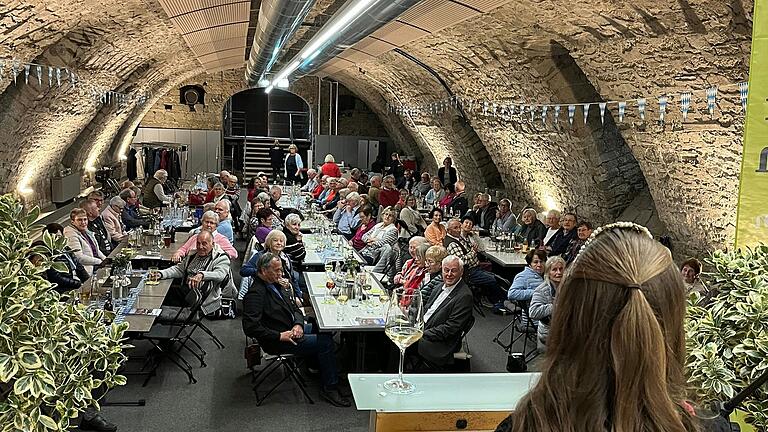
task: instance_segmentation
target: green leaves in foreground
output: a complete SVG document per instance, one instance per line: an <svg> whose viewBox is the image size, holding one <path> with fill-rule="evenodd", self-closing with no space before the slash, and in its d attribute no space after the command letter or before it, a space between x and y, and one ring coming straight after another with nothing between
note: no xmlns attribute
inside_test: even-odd
<svg viewBox="0 0 768 432"><path fill-rule="evenodd" d="M64 248L67 240L54 238L46 233L42 235L43 245L31 247L30 232L40 227L31 227L39 214L36 208L26 213L18 202L8 195L0 196L0 432L66 430L70 428L70 421L89 406L99 404L92 398L92 391L103 384L109 387L126 384L126 377L115 374L124 360L122 338L128 324L104 326L104 311L91 311L64 301L41 276L48 267L56 268L62 264L53 261ZM27 259L33 255L42 257L40 266L36 267ZM102 371L103 379L94 379L94 370Z"/></svg>

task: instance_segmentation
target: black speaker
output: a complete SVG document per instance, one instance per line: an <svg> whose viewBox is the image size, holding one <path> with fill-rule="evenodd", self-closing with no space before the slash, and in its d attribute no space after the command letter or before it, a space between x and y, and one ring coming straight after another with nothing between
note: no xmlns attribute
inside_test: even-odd
<svg viewBox="0 0 768 432"><path fill-rule="evenodd" d="M203 87L198 85L188 85L180 88L180 103L190 106L190 109L193 110L194 105L200 104L205 106L205 91Z"/></svg>

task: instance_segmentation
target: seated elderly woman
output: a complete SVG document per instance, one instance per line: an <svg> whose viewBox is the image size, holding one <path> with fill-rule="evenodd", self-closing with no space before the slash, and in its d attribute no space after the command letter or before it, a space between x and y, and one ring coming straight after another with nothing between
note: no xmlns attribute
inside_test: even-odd
<svg viewBox="0 0 768 432"><path fill-rule="evenodd" d="M282 231L272 230L266 237L264 243L264 249L253 254L248 262L241 267L240 274L243 278L240 288L240 299L244 296L250 286L250 279L257 274L257 263L261 255L265 252L270 252L281 259L283 267L283 276L278 284L284 291L286 298L290 298L301 308L303 293L298 278L298 272L294 270L293 264L290 258L284 251L286 243L286 236ZM249 280L245 281L247 277Z"/></svg>
<svg viewBox="0 0 768 432"><path fill-rule="evenodd" d="M361 256L366 260L368 264L374 266L373 272L383 273L387 268L390 263L395 245L397 241L398 235L397 229L395 223L395 211L391 208L386 208L381 212L382 222L378 223L369 231L362 236L362 240L366 245L360 252Z"/></svg>
<svg viewBox="0 0 768 432"><path fill-rule="evenodd" d="M401 228L400 237L406 239L418 233L423 232L427 227L427 225L417 208L417 198L413 195L408 195L405 201L405 206L400 210L399 217L404 224Z"/></svg>
<svg viewBox="0 0 768 432"><path fill-rule="evenodd" d="M222 250L232 259L237 258L238 254L237 251L225 236L217 232L219 217L214 211L206 211L201 218L201 226L192 231L192 234L196 234L204 230L212 233L215 247ZM192 235L178 250L170 259L174 262L180 262L187 254L191 250L196 246L196 236Z"/></svg>
<svg viewBox="0 0 768 432"><path fill-rule="evenodd" d="M274 214L272 210L268 208L263 208L256 213L259 224L254 232L254 235L260 243L264 243L268 234L273 230L273 220Z"/></svg>
<svg viewBox="0 0 768 432"><path fill-rule="evenodd" d="M211 202L216 203L222 199L228 199L226 195L226 187L222 183L218 182L214 186L212 190L212 194L210 200L207 199L206 202Z"/></svg>
<svg viewBox="0 0 768 432"><path fill-rule="evenodd" d="M431 180L431 189L428 190L425 195L425 201L426 205L434 207L438 207L440 200L444 197L446 193L440 180L436 177Z"/></svg>
<svg viewBox="0 0 768 432"><path fill-rule="evenodd" d="M366 247L367 243L362 240L363 236L368 232L376 225L376 221L373 215L373 208L368 204L364 204L358 209L358 213L360 224L350 242L355 250L359 251Z"/></svg>
<svg viewBox="0 0 768 432"><path fill-rule="evenodd" d="M530 301L536 288L543 283L544 264L547 260L547 255L545 251L540 249L531 249L527 254L525 258L527 265L522 271L515 276L511 285L508 291L508 300L516 303L522 308L523 314L522 325L528 326L528 310Z"/></svg>
<svg viewBox="0 0 768 432"><path fill-rule="evenodd" d="M444 188L445 193L441 199L437 202L437 207L448 208L452 204L455 197L456 197L455 186L452 184L446 184Z"/></svg>
<svg viewBox="0 0 768 432"><path fill-rule="evenodd" d="M422 300L426 303L435 289L443 284L442 273L442 261L448 254L447 249L441 245L431 246L425 251L425 266L427 270L423 279L420 289L422 293Z"/></svg>
<svg viewBox="0 0 768 432"><path fill-rule="evenodd" d="M418 290L428 270L425 264L425 254L430 246L424 237L415 236L409 242L409 252L412 257L406 261L400 271L394 277L393 281L395 285L401 285L405 289L407 294L411 294L414 290Z"/></svg>
<svg viewBox="0 0 768 432"><path fill-rule="evenodd" d="M523 222L521 227L520 234L529 247L537 247L541 245L548 229L546 227L541 221L537 219L536 211L531 208L523 210L522 218Z"/></svg>
<svg viewBox="0 0 768 432"><path fill-rule="evenodd" d="M259 225L259 221L257 215L258 211L265 207L263 201L255 197L250 203L248 229L248 237L252 236L255 232Z"/></svg>
<svg viewBox="0 0 768 432"><path fill-rule="evenodd" d="M293 214L288 214L285 220L283 231L286 237L286 243L284 251L291 261L295 269L300 269L306 256L306 251L305 246L302 240L302 236L300 229L301 219L299 215L291 213Z"/></svg>
<svg viewBox="0 0 768 432"><path fill-rule="evenodd" d="M538 341L538 347L540 351L544 351L546 347L549 331L550 322L554 308L555 298L557 294L557 290L563 277L565 266L565 262L563 258L559 256L554 256L549 258L544 266L544 280L540 285L536 287L532 296L529 309L529 317L539 322L537 329Z"/></svg>

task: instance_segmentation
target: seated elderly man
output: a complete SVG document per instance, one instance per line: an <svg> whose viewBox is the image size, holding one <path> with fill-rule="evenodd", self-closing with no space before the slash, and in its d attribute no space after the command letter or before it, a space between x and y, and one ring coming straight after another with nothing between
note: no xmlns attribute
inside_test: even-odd
<svg viewBox="0 0 768 432"><path fill-rule="evenodd" d="M225 236L217 232L219 220L218 215L212 211L206 211L201 219L201 226L192 232L194 235L203 231L207 231L212 234L214 243L233 260L238 257L237 251ZM179 263L196 244L196 236L192 235L185 244L181 246L178 250L172 257L172 261Z"/></svg>
<svg viewBox="0 0 768 432"><path fill-rule="evenodd" d="M350 192L343 200L339 201L339 204L333 216L333 221L340 233L348 240L352 239L361 223L358 211L360 207L360 197L358 193L354 192Z"/></svg>
<svg viewBox="0 0 768 432"><path fill-rule="evenodd" d="M99 249L104 255L109 255L115 247L102 218L100 212L100 208L97 201L92 199L87 199L80 204L80 208L85 210L89 221L88 224L88 228L93 234Z"/></svg>
<svg viewBox="0 0 768 432"><path fill-rule="evenodd" d="M139 206L137 196L134 190L127 188L120 192L119 197L125 201L125 205L121 213L121 218L123 223L128 230L141 227L146 228L150 226L150 220L142 216L139 211Z"/></svg>
<svg viewBox="0 0 768 432"><path fill-rule="evenodd" d="M283 266L279 257L267 251L259 257L256 264L257 272L250 287L243 300L243 315L242 324L245 335L256 339L264 351L271 354L292 354L316 359L320 373L321 385L320 396L334 406L347 407L351 406L350 400L339 392L339 383L333 338L329 333L312 334L311 325L305 325L305 317L295 303L285 297L282 290L277 284L283 276Z"/></svg>
<svg viewBox="0 0 768 432"><path fill-rule="evenodd" d="M443 284L435 289L431 294L429 299L424 299L424 334L417 344L418 354L431 365L440 368L448 367L454 363L453 355L460 347L463 332L469 331L473 321L473 295L467 284L462 280L464 265L463 261L455 255L448 255L442 261L442 272Z"/></svg>
<svg viewBox="0 0 768 432"><path fill-rule="evenodd" d="M214 205L214 212L219 216L219 222L216 231L226 237L230 244L234 244L234 232L230 215L230 200L221 200Z"/></svg>
<svg viewBox="0 0 768 432"><path fill-rule="evenodd" d="M465 228L463 229L462 224L457 217L448 221L446 229L447 233L443 244L446 248L449 255L455 255L462 259L465 266L463 273L468 284L478 289L488 297L490 301L495 302L503 301L505 292L499 288L494 275L486 271L479 267L479 261L477 257L477 245L472 242L471 236L463 235L463 232L467 232L472 219L465 219Z"/></svg>
<svg viewBox="0 0 768 432"><path fill-rule="evenodd" d="M478 198L477 203L472 209L470 213L473 219L474 225L484 230L489 231L496 217L497 204L492 202L490 195L486 193L481 193Z"/></svg>
<svg viewBox="0 0 768 432"><path fill-rule="evenodd" d="M317 177L317 171L314 169L308 169L307 172L308 180L306 184L301 187L301 192L306 192L310 193L317 187L319 183Z"/></svg>
<svg viewBox="0 0 768 432"><path fill-rule="evenodd" d="M430 174L426 172L422 172L420 181L414 185L412 192L415 195L420 198L425 198L427 193L428 193L432 186Z"/></svg>
<svg viewBox="0 0 768 432"><path fill-rule="evenodd" d="M102 211L101 216L105 227L114 245L115 245L127 237L124 224L121 219L121 215L126 204L124 200L118 196L111 198L108 206Z"/></svg>
<svg viewBox="0 0 768 432"><path fill-rule="evenodd" d="M205 297L201 307L202 312L206 315L210 315L221 308L222 284L228 276L230 271L230 260L226 253L214 247L214 238L210 231L204 230L192 237L197 246L180 262L170 268L160 271L160 279L181 279L181 284L179 288L172 287L166 298L165 304L180 306L184 306L184 300L190 289L199 289Z"/></svg>

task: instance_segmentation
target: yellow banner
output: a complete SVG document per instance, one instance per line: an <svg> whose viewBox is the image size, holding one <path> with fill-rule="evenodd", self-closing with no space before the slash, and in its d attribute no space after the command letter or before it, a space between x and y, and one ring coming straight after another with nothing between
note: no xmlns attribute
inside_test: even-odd
<svg viewBox="0 0 768 432"><path fill-rule="evenodd" d="M756 0L754 6L752 43L749 76L749 89L745 125L743 152L739 191L736 232L736 247L752 246L761 241L768 243L768 0Z"/></svg>

